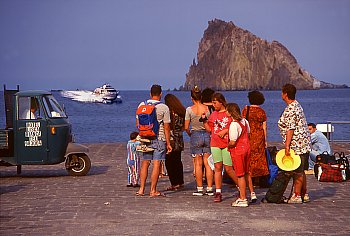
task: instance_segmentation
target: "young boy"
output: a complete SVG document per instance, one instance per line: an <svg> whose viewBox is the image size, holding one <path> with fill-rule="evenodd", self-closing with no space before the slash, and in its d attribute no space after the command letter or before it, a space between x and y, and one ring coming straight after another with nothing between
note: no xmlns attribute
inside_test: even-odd
<svg viewBox="0 0 350 236"><path fill-rule="evenodd" d="M130 135L130 139L127 144L127 158L128 178L128 182L127 187L139 187L140 169L140 158L137 152L141 144L137 139L138 136L138 132L132 132Z"/></svg>

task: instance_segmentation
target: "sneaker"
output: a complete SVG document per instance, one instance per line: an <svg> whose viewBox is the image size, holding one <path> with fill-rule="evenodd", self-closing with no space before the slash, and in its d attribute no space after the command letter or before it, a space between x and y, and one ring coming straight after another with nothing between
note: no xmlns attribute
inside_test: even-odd
<svg viewBox="0 0 350 236"><path fill-rule="evenodd" d="M248 207L248 200L246 199L242 199L238 198L236 201L232 202L231 206L234 207Z"/></svg>
<svg viewBox="0 0 350 236"><path fill-rule="evenodd" d="M205 194L209 196L213 196L214 194L213 190L206 190L206 193Z"/></svg>
<svg viewBox="0 0 350 236"><path fill-rule="evenodd" d="M304 203L310 202L310 198L308 194L306 193L302 199Z"/></svg>
<svg viewBox="0 0 350 236"><path fill-rule="evenodd" d="M251 202L253 203L257 202L257 198L255 192L251 192Z"/></svg>
<svg viewBox="0 0 350 236"><path fill-rule="evenodd" d="M288 203L293 204L301 204L303 202L301 197L300 195L296 196L295 193L294 193L290 199L289 198Z"/></svg>
<svg viewBox="0 0 350 236"><path fill-rule="evenodd" d="M204 194L204 192L202 191L198 191L198 190L195 192L193 192L193 196L203 196Z"/></svg>
<svg viewBox="0 0 350 236"><path fill-rule="evenodd" d="M221 202L222 200L222 194L220 192L216 192L214 195L214 202Z"/></svg>
<svg viewBox="0 0 350 236"><path fill-rule="evenodd" d="M308 169L310 170L306 170L305 173L307 175L314 175L314 169Z"/></svg>

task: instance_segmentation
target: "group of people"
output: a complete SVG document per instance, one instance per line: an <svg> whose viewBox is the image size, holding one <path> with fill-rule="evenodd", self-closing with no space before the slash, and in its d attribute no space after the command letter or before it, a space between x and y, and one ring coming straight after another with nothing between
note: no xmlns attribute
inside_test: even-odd
<svg viewBox="0 0 350 236"><path fill-rule="evenodd" d="M183 165L181 159L181 153L184 149L183 130L190 136L190 149L193 159L195 180L197 186L192 195L197 196L209 195L213 197L214 202L222 202L222 192L223 170L232 180L236 185L239 191L239 197L230 204L234 207L247 207L250 202L256 202L257 198L254 189L254 180L269 175L265 151L267 144L267 117L265 111L259 106L264 103L265 99L262 93L258 91L252 91L248 93L248 97L250 105L243 108L242 113L237 103L227 103L223 94L210 89L200 90L196 85L191 91L191 98L193 105L185 108L177 97L172 94L167 94L164 98L165 104L160 102L162 95L161 85L152 85L150 93L150 99L145 102L155 105L157 117L160 126L157 138L151 140L147 146L153 151L147 152L137 152L137 147L140 143L136 133L131 133L128 145L128 186L139 187L136 195L144 195L149 166L152 160L153 165L149 195L153 197L165 195L156 189L159 176L161 161L165 161L171 185L165 190L174 191L184 187ZM291 84L285 84L282 88L282 99L287 105L279 119L278 124L285 148L286 155L290 155L291 148L301 159L301 166L293 173L294 185L294 192L289 203L300 203L309 201L305 173L309 166L309 154L311 150L310 135L304 112L301 106L295 98L296 92L295 86ZM247 186L250 193L250 201L248 201L246 190ZM205 175L207 187L203 187L203 175ZM214 162L213 168L209 162ZM215 183L215 192L213 187Z"/></svg>

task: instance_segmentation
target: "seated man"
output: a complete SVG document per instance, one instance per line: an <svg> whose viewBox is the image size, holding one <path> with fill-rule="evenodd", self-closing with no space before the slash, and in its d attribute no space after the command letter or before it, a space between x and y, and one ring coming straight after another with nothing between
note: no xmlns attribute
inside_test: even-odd
<svg viewBox="0 0 350 236"><path fill-rule="evenodd" d="M22 114L20 118L23 119L32 119L32 120L37 118L38 105L38 101L34 98L32 98L34 97L30 98L30 107L27 107Z"/></svg>
<svg viewBox="0 0 350 236"><path fill-rule="evenodd" d="M327 137L320 131L316 129L316 125L313 123L309 123L308 125L308 129L311 135L311 139L312 149L309 156L309 170L310 174L312 174L316 160L316 156L323 153L324 152L331 154L331 151L329 143Z"/></svg>

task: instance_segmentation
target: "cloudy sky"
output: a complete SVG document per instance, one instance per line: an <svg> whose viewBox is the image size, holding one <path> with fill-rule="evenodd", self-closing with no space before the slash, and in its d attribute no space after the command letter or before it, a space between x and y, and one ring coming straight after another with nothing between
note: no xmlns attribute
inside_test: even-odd
<svg viewBox="0 0 350 236"><path fill-rule="evenodd" d="M139 90L148 89L152 83L159 83L165 88L177 88L184 84L186 74L192 61L196 56L198 45L210 20L216 18L231 22L268 41L277 40L286 46L296 58L301 66L320 80L337 84L350 84L350 0L246 0L242 1L226 0L111 0L0 0L0 82L11 88L18 84L24 89L92 89L105 82L109 82L119 90Z"/></svg>

